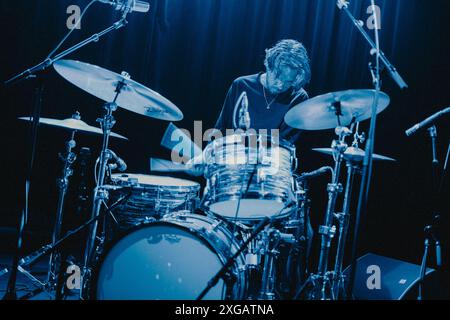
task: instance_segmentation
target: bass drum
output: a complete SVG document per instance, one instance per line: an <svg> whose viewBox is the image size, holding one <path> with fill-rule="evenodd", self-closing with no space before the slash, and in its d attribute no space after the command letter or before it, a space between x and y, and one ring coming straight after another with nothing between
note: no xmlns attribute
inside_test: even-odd
<svg viewBox="0 0 450 320"><path fill-rule="evenodd" d="M239 248L239 237L233 237L226 222L205 216L189 213L175 213L166 216L158 221L142 225L130 230L127 234L114 243L101 259L93 279L94 285L92 289L93 297L100 300L194 300L207 285L209 280L218 272L225 263ZM209 300L244 299L246 289L245 272L245 256L239 255L232 269L232 277L231 282L220 280L209 292L204 298Z"/></svg>

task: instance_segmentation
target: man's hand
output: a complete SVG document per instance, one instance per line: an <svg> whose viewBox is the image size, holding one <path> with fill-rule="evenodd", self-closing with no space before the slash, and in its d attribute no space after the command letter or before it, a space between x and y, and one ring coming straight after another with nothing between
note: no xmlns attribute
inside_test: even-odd
<svg viewBox="0 0 450 320"><path fill-rule="evenodd" d="M203 154L201 154L196 157L193 158L186 163L186 165L189 169L186 172L191 175L194 176L202 176L204 173L205 167L203 159Z"/></svg>

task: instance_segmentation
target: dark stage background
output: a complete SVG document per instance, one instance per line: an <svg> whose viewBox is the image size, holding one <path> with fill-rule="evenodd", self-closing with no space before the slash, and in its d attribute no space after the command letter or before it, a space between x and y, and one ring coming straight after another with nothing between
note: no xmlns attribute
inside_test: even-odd
<svg viewBox="0 0 450 320"><path fill-rule="evenodd" d="M147 14L136 13L129 15L129 25L67 57L91 63L118 72L125 70L137 81L167 97L183 111L184 119L175 125L192 130L194 120L202 120L204 128L213 127L228 88L234 78L263 70L264 50L280 39L291 38L301 40L309 51L312 67L312 80L307 89L311 97L331 91L372 87L367 65L370 60L369 48L345 15L338 10L333 0L151 0L151 12ZM363 225L359 253L372 252L416 263L420 262L422 251L422 229L430 214L430 145L425 131L411 138L405 138L404 129L450 104L450 2L446 0L376 0L382 9L381 47L407 81L410 88L401 92L387 74L383 74L383 91L391 96L391 105L379 116L375 152L398 159L397 163L378 163L374 165L374 175L368 213ZM1 0L0 5L1 14L2 46L0 56L0 77L2 81L44 59L66 32L67 6L74 4L84 7L89 1L62 0L58 1ZM29 114L32 106L32 82L24 83L2 89L0 127L2 182L0 224L3 232L1 246L4 252L13 250L12 233L22 205L23 188L30 141L28 125L15 119ZM62 130L41 126L31 192L31 207L26 246L29 251L49 240L56 206L56 191L55 180L60 171L57 153L62 150L67 133ZM113 131L128 136L130 142L112 141L111 146L128 162L128 171L149 174L149 157L154 156L169 159L169 152L160 146L160 140L168 123L144 117L122 109L114 114L118 122ZM84 121L92 125L101 114L102 102L68 83L51 70L46 77L42 116L61 119L69 117L76 110L80 111ZM304 133L297 143L301 171L308 171L332 162L330 158L309 151L314 147L329 147L334 136L332 130ZM65 47L107 27L119 17L110 6L98 3L93 5L82 22L81 29L74 32ZM315 231L325 212L327 180L324 176L312 182L312 217ZM439 159L443 161L449 136L449 120L439 122ZM357 18L367 21L369 0L353 1L349 8ZM78 147L90 147L96 156L101 142L100 137L77 135ZM87 213L76 213L69 207L66 218L74 224ZM76 172L71 187L76 192L78 179ZM448 242L443 242L444 256L448 257ZM442 207L442 215L449 215L448 207ZM449 228L443 228L443 236L448 236ZM182 178L193 179L187 176L177 175Z"/></svg>

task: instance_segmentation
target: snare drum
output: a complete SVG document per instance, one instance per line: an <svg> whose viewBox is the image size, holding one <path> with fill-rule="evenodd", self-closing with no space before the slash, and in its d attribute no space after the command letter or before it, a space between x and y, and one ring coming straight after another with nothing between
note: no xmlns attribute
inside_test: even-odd
<svg viewBox="0 0 450 320"><path fill-rule="evenodd" d="M111 197L112 203L119 201L119 204L115 206L114 215L120 226L128 227L159 218L171 212L183 210L192 211L198 206L200 185L195 182L187 180L163 176L125 173L126 174L113 174L111 179L115 185L119 187L118 190L113 192Z"/></svg>
<svg viewBox="0 0 450 320"><path fill-rule="evenodd" d="M95 269L91 291L94 298L110 300L194 300L203 290L211 279L223 266L226 262L239 248L239 237L232 237L231 229L225 221L210 217L194 214L176 213L165 216L161 220L139 226L129 230L128 234L121 238L111 246L104 256L99 259L100 263ZM231 281L220 280L206 295L205 299L221 300L225 299L240 300L245 298L246 287L245 274L245 258L242 254L237 257L234 265L230 267Z"/></svg>
<svg viewBox="0 0 450 320"><path fill-rule="evenodd" d="M243 133L230 135L213 141L206 147L204 156L206 168L205 173L207 183L204 193L204 199L203 203L207 211L223 217L244 221L253 221L268 217L284 217L289 214L295 201L293 172L296 168L297 162L294 146L286 141L277 141L273 136Z"/></svg>

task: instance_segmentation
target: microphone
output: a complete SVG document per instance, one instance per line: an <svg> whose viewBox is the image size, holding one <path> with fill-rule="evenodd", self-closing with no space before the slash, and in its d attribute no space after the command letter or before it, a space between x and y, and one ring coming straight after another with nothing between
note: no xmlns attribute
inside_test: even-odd
<svg viewBox="0 0 450 320"><path fill-rule="evenodd" d="M241 107L239 117L239 128L247 130L251 127L250 126L251 121L248 109L248 100L247 93L244 91L242 95Z"/></svg>
<svg viewBox="0 0 450 320"><path fill-rule="evenodd" d="M298 179L300 181L306 180L312 178L323 175L325 173L330 170L332 171L331 167L325 166L318 169L307 173L303 173Z"/></svg>
<svg viewBox="0 0 450 320"><path fill-rule="evenodd" d="M150 4L149 3L137 0L99 0L100 2L114 6L116 11L133 12L140 12L144 13L148 12L150 8Z"/></svg>
<svg viewBox="0 0 450 320"><path fill-rule="evenodd" d="M439 118L445 114L450 113L450 107L447 107L447 108L440 111L431 116L419 123L413 126L407 130L405 132L408 137L413 135L419 130L425 127L425 128L430 126L433 123Z"/></svg>
<svg viewBox="0 0 450 320"><path fill-rule="evenodd" d="M127 168L127 166L124 160L117 156L117 154L113 152L114 151L108 149L109 154L110 154L115 161L117 163L111 164L109 166L111 170L114 170L116 169L122 172L124 172Z"/></svg>

